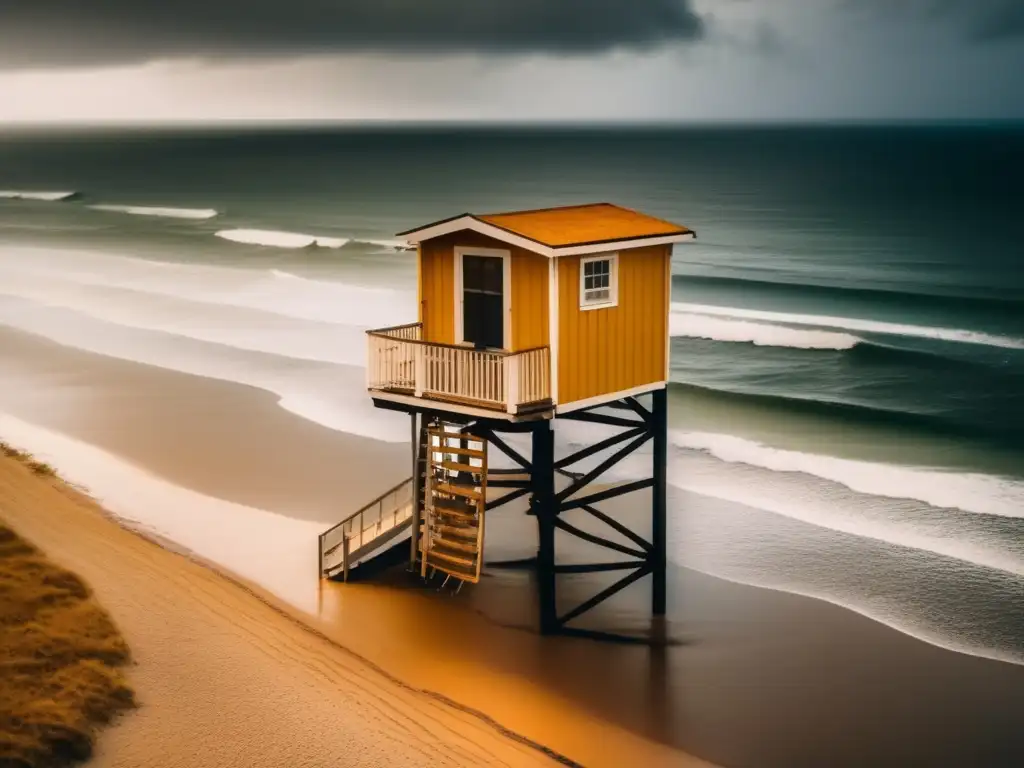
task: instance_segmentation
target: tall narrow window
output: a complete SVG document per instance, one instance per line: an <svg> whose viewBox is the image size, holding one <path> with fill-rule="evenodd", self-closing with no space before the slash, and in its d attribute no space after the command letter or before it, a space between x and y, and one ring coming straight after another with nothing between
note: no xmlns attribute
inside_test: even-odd
<svg viewBox="0 0 1024 768"><path fill-rule="evenodd" d="M580 304L582 309L592 309L617 306L617 255L612 254L582 259L580 275L581 282L580 291Z"/></svg>

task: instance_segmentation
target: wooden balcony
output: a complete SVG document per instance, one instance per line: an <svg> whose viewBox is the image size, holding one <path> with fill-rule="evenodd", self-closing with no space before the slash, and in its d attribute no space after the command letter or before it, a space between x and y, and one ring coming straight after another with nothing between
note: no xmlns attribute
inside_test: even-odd
<svg viewBox="0 0 1024 768"><path fill-rule="evenodd" d="M421 323L368 331L367 387L371 392L399 402L410 402L410 398L444 402L468 409L500 412L510 417L533 415L551 410L550 357L548 346L515 352L476 349L472 347L422 341Z"/></svg>

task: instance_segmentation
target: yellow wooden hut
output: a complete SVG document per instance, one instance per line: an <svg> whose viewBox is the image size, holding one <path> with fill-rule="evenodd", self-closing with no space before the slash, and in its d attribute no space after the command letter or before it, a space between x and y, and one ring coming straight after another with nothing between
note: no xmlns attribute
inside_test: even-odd
<svg viewBox="0 0 1024 768"><path fill-rule="evenodd" d="M550 417L604 402L662 389L668 380L669 348L670 258L673 244L695 238L694 232L686 227L608 203L489 214L463 214L398 234L418 250L419 322L370 332L368 350L368 388L375 400L414 406L426 400L444 403L443 410L479 417L518 420Z"/></svg>
<svg viewBox="0 0 1024 768"><path fill-rule="evenodd" d="M672 245L696 237L689 228L611 204L597 204L490 214L463 214L398 234L418 249L418 322L368 332L367 385L375 405L411 415L412 476L319 536L320 573L347 579L352 565L396 550L395 539L409 529L409 567L428 579L437 572L462 584L481 579L485 519L500 507L524 497L538 526L537 581L540 631L588 633L570 622L644 576L652 576L651 606L654 616L666 614L667 468L667 395ZM560 612L556 594L557 574L626 571L625 576L569 611ZM636 492L650 492L651 522L649 542L597 507L606 500ZM599 424L618 432L556 459L552 423L556 418ZM555 529L632 559L593 563L559 563L555 549ZM592 487L599 478L650 440L653 445L650 477ZM563 516L574 509L591 516L628 540L625 544L580 529ZM501 437L507 432L530 438L530 456ZM489 467L490 447L505 455L513 467Z"/></svg>

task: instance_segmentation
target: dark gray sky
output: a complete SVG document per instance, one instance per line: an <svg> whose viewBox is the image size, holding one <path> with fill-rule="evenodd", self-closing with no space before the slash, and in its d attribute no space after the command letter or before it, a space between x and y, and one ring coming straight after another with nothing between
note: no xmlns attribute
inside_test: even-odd
<svg viewBox="0 0 1024 768"><path fill-rule="evenodd" d="M0 0L0 121L143 121L251 119L728 120L1024 117L1024 0Z"/></svg>

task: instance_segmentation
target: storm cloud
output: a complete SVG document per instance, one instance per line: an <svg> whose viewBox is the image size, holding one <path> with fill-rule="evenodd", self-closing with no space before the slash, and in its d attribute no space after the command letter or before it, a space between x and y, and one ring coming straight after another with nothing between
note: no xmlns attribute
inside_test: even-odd
<svg viewBox="0 0 1024 768"><path fill-rule="evenodd" d="M0 67L98 64L186 56L234 57L377 51L414 53L595 53L616 48L645 49L667 43L699 40L704 35L704 22L688 0L0 0Z"/></svg>
<svg viewBox="0 0 1024 768"><path fill-rule="evenodd" d="M963 37L983 42L1005 40L1024 36L1024 0L843 0L847 7L858 9L868 8L882 18L912 15L922 21L944 23L952 26Z"/></svg>

